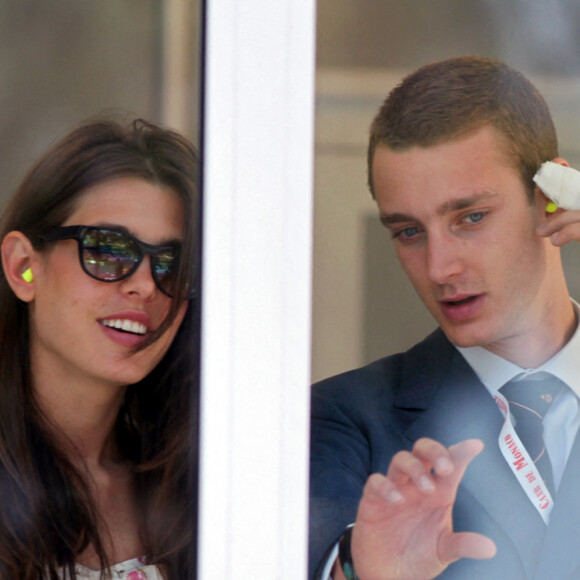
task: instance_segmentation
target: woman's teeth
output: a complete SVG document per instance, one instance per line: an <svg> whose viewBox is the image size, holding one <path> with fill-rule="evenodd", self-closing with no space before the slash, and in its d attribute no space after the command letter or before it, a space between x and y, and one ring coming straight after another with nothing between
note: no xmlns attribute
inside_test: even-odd
<svg viewBox="0 0 580 580"><path fill-rule="evenodd" d="M139 322L133 321L126 319L110 319L101 321L102 325L126 332L129 332L134 334L145 335L147 331L147 327Z"/></svg>

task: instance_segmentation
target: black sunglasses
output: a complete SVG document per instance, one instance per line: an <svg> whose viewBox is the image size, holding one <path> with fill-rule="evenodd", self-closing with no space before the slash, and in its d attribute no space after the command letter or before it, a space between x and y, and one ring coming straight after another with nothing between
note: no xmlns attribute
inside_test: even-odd
<svg viewBox="0 0 580 580"><path fill-rule="evenodd" d="M52 228L40 237L46 241L55 241L69 239L75 239L78 243L80 263L84 271L93 278L105 282L117 282L129 277L137 270L145 255L150 255L151 270L152 276L158 288L170 298L176 294L176 280L179 268L179 245L156 246L145 243L126 232L106 227L88 226L79 225ZM191 299L193 295L191 288L186 294L186 298Z"/></svg>

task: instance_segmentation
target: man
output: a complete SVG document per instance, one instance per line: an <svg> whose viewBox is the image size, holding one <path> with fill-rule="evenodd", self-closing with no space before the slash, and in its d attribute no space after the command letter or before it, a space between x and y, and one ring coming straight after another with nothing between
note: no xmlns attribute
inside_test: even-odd
<svg viewBox="0 0 580 580"><path fill-rule="evenodd" d="M580 332L576 332L578 306L570 299L561 263L560 246L580 236L580 211L546 212L547 197L533 183L534 173L548 160L567 165L558 155L555 130L545 100L522 74L493 59L462 57L428 65L409 76L390 94L372 124L368 155L369 185L378 206L381 221L391 233L400 262L421 299L438 322L439 329L410 350L313 386L311 481L311 576L318 567L318 578L377 580L442 578L469 579L580 579L580 551L575 547L580 517L580 441L574 443L580 419L577 396L580 392ZM509 383L525 389L531 380L542 387L539 396L549 408L541 414L521 403L502 385ZM515 415L519 409L543 420L542 451L532 452L523 432L527 420Z"/></svg>

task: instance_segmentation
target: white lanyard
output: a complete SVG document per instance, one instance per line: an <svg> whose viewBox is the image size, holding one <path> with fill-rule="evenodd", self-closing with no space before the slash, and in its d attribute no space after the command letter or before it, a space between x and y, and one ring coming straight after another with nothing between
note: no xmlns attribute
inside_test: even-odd
<svg viewBox="0 0 580 580"><path fill-rule="evenodd" d="M548 524L550 513L553 507L553 500L534 462L520 440L512 424L509 411L509 406L504 396L499 392L494 395L494 399L505 420L500 433L498 442L502 454L530 500L538 511L546 524Z"/></svg>

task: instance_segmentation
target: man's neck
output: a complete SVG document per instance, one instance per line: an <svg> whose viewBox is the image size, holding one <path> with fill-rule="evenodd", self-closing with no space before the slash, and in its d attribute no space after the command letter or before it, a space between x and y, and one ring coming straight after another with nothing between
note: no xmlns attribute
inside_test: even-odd
<svg viewBox="0 0 580 580"><path fill-rule="evenodd" d="M508 337L500 342L482 346L491 352L523 368L537 368L549 360L565 346L574 334L578 325L578 315L572 302L568 299L566 307L561 309L557 316L553 316L550 320L545 320L535 326L541 331L531 331L527 334Z"/></svg>

